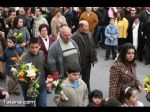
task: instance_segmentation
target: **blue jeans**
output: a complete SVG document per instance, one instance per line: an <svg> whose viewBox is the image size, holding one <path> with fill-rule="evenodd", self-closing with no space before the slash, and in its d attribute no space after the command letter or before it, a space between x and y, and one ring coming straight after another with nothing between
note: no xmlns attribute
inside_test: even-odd
<svg viewBox="0 0 150 112"><path fill-rule="evenodd" d="M39 107L46 107L47 105L47 92L46 87L42 87L44 88L40 88L38 97L36 99L36 106ZM33 99L32 98L27 96L27 86L20 86L22 87L23 95L25 101L33 101ZM32 107L35 105L33 104L25 104L26 107Z"/></svg>
<svg viewBox="0 0 150 112"><path fill-rule="evenodd" d="M106 26L97 26L94 36L94 41L97 46L98 44L98 43L101 39L101 42L104 46L105 44L104 45L105 39L106 38L105 35L105 30ZM99 38L99 34L100 36L102 38Z"/></svg>

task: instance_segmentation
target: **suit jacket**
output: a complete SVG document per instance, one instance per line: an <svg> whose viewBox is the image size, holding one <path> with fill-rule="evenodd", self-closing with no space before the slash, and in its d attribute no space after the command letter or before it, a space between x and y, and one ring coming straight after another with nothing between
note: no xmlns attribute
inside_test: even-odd
<svg viewBox="0 0 150 112"><path fill-rule="evenodd" d="M85 48L86 50L86 45L84 40L81 38L83 37L82 33L78 30L73 34L72 39L78 44L81 56L81 67L85 65L86 61L85 63L86 59L86 57L85 59L86 55L85 50L86 52ZM91 60L90 61L93 65L94 67L94 62L99 60L97 58L97 53L95 47L95 45L90 33L88 33L88 37L90 37L88 39L89 41L91 54L90 57Z"/></svg>
<svg viewBox="0 0 150 112"><path fill-rule="evenodd" d="M111 67L110 69L110 73L109 88L109 98L114 98L118 99L118 98L120 94L120 89L123 88L127 87L128 86L132 86L137 88L138 90L138 86L141 85L141 84L137 78L136 75L136 71L134 66L132 65L131 64L132 74L126 65L119 60L121 59L117 59Z"/></svg>

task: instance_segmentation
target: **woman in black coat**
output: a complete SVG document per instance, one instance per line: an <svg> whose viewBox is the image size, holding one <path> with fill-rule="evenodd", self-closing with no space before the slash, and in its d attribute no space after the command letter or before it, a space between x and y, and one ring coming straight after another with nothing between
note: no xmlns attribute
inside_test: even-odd
<svg viewBox="0 0 150 112"><path fill-rule="evenodd" d="M144 49L145 43L142 30L143 29L143 25L141 21L139 24L138 31L138 42L137 51L138 59L139 61L143 61L143 60ZM137 19L139 22L139 17L137 16L135 16L134 21L132 26L132 30L133 30L134 23ZM129 42L133 43L133 32L132 32L131 37L131 41Z"/></svg>

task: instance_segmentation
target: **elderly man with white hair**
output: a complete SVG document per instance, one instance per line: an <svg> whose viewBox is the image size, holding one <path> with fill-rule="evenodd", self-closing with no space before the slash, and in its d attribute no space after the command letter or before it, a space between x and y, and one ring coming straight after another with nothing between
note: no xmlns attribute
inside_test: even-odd
<svg viewBox="0 0 150 112"><path fill-rule="evenodd" d="M64 78L66 77L66 68L69 64L73 63L77 63L75 64L80 65L80 55L79 51L78 46L75 41L71 39L72 35L71 33L71 29L67 26L62 26L60 29L60 33L58 34L59 38L59 39L56 40L51 46L48 51L48 63L49 69L51 73L52 74L53 74L57 71L59 71L63 79Z"/></svg>
<svg viewBox="0 0 150 112"><path fill-rule="evenodd" d="M83 81L86 83L90 94L90 77L91 67L91 63L94 67L94 63L97 63L98 61L97 57L97 53L95 49L95 45L92 37L90 32L89 31L89 25L87 21L83 20L82 19L79 23L79 27L75 33L73 34L72 39L78 44L80 52L81 58L81 73Z"/></svg>

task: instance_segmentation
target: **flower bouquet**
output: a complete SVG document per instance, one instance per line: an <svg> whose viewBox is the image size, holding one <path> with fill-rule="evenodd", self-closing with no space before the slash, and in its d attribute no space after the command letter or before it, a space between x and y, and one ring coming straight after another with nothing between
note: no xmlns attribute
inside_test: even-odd
<svg viewBox="0 0 150 112"><path fill-rule="evenodd" d="M61 84L62 86L62 80L60 75L59 72L55 72L55 74L53 76L49 74L47 77L46 83L46 87L49 92L52 93L54 91L56 95L57 96L61 96L62 94L67 102L68 99L64 93Z"/></svg>
<svg viewBox="0 0 150 112"><path fill-rule="evenodd" d="M150 103L150 76L148 76L144 78L145 86L144 84L144 89L147 93L146 98Z"/></svg>
<svg viewBox="0 0 150 112"><path fill-rule="evenodd" d="M24 42L24 38L23 33L14 33L14 35L16 38L17 45L18 44L20 44Z"/></svg>
<svg viewBox="0 0 150 112"><path fill-rule="evenodd" d="M21 63L21 64L15 67L16 68L12 67L11 70L16 80L17 79L22 85L25 84L23 85L27 85L28 89L27 94L28 97L32 97L34 99L38 96L39 92L38 90L40 86L39 85L38 78L39 80L39 73L40 73L38 69L34 67L35 66L31 63L26 63L28 64Z"/></svg>

